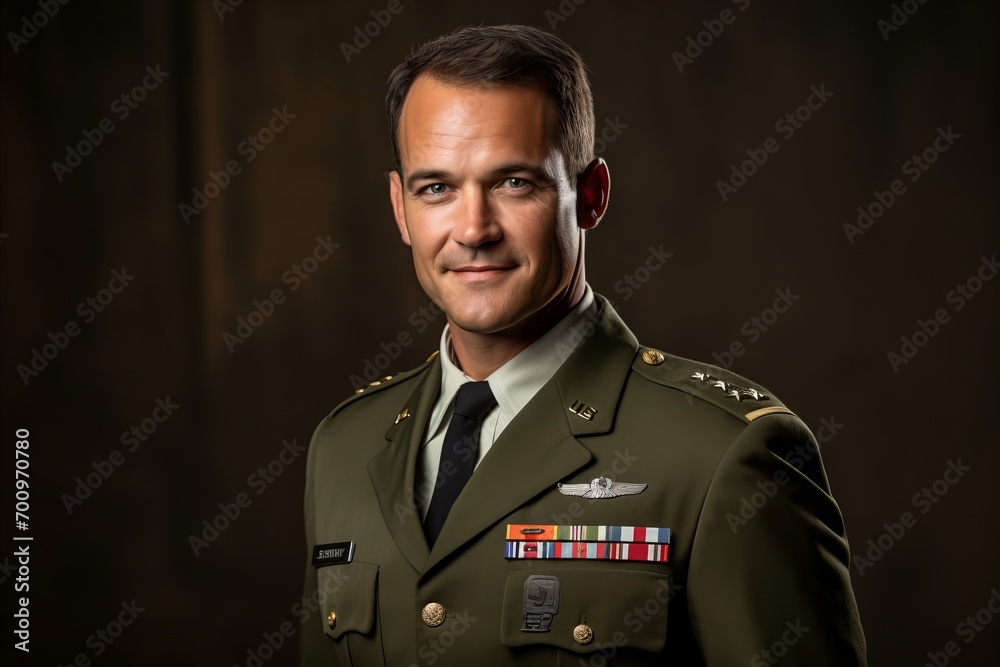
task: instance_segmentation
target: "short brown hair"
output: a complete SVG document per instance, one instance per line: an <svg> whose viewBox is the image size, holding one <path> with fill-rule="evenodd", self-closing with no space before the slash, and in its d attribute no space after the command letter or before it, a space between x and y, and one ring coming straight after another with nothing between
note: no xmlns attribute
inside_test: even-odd
<svg viewBox="0 0 1000 667"><path fill-rule="evenodd" d="M595 137L595 124L592 95L584 64L579 55L559 38L541 29L519 25L467 26L417 47L390 75L386 103L392 146L397 169L402 173L398 137L401 109L411 86L419 75L425 73L445 82L461 85L513 85L529 83L541 85L551 96L557 107L559 118L559 140L571 178L579 175L592 160Z"/></svg>

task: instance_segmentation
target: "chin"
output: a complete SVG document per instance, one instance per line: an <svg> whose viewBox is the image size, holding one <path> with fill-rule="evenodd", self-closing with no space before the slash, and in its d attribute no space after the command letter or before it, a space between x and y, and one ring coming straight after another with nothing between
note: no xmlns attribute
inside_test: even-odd
<svg viewBox="0 0 1000 667"><path fill-rule="evenodd" d="M495 302L481 309L463 309L459 312L448 313L454 325L466 332L480 334L492 334L506 329L516 324L516 319L507 312L498 308Z"/></svg>
<svg viewBox="0 0 1000 667"><path fill-rule="evenodd" d="M485 335L496 333L508 327L509 323L500 319L491 318L461 317L459 318L452 318L452 323L463 331L470 333Z"/></svg>

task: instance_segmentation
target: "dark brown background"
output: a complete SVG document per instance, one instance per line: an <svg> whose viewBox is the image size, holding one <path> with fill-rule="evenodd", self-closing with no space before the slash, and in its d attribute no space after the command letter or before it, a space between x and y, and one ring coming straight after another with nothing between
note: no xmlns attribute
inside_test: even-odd
<svg viewBox="0 0 1000 667"><path fill-rule="evenodd" d="M547 27L560 2L507 2L473 10L468 2L413 0L348 64L340 48L387 3L244 2L220 19L210 2L68 3L15 54L7 37L2 52L3 478L3 635L8 649L13 612L12 533L14 430L31 430L31 604L34 664L70 664L80 652L102 665L244 665L264 633L277 630L301 595L303 456L257 496L246 478L276 457L285 439L305 445L317 420L353 390L351 380L403 330L414 338L386 372L412 367L436 347L441 319L420 333L408 317L427 303L392 223L384 173L391 163L382 103L386 75L414 43L467 23L521 22ZM590 283L611 298L643 342L707 362L737 340L747 345L733 369L771 388L816 430L825 417L844 425L823 452L857 554L906 511L918 522L855 582L873 664L920 665L949 641L959 642L955 666L990 665L1000 650L1000 621L989 625L967 645L955 626L982 608L999 585L997 411L998 280L990 282L958 312L945 295L998 251L995 8L990 2L928 2L885 41L876 23L893 12L888 2L859 2L819 8L809 3L653 2L566 1L555 32L580 51L591 68L599 128L615 118L623 130L602 150L614 173L611 211L588 243ZM842 226L901 174L901 165L949 126L962 136L866 233L849 243ZM60 497L120 445L120 434L150 415L156 399L169 397L181 407L70 516ZM137 278L26 386L16 370L77 312L122 266ZM221 336L275 287L288 299L231 355ZM724 204L714 184L772 135L782 147ZM50 165L108 115L117 128L60 184ZM188 226L177 208L232 158L244 169ZM187 539L244 490L254 503L196 558ZM737 19L681 74L670 57L728 6ZM893 372L886 357L940 307L952 317L911 361ZM835 94L791 139L778 136L773 124L822 84ZM109 105L158 64L170 74L126 120L114 118ZM98 658L86 639L133 599L146 611ZM751 345L740 326L769 307L778 288L788 288L801 298ZM297 116L251 164L236 149L267 123L275 106ZM313 250L319 235L341 245L294 293L280 276ZM614 286L660 245L674 256L628 300ZM923 515L911 500L958 459L972 469ZM22 30L22 17L39 11L36 2L10 2L2 10L3 33ZM297 650L292 640L264 664L292 664Z"/></svg>

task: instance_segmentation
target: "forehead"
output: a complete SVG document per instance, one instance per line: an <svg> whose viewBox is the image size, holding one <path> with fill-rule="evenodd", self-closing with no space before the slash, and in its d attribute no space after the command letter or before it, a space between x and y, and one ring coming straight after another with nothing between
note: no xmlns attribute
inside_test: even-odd
<svg viewBox="0 0 1000 667"><path fill-rule="evenodd" d="M411 167L429 160L468 154L482 158L491 155L499 159L520 154L525 158L542 160L556 143L558 128L558 114L555 103L541 85L455 85L422 73L412 84L401 110L399 126L399 142L402 160Z"/></svg>

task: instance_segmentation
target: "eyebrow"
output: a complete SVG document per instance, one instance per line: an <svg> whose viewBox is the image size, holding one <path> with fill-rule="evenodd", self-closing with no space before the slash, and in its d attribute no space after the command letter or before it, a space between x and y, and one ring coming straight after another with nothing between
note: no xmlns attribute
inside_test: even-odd
<svg viewBox="0 0 1000 667"><path fill-rule="evenodd" d="M422 181L444 181L451 180L452 176L449 172L438 170L421 170L410 173L406 177L406 189L411 193L415 191L417 182Z"/></svg>
<svg viewBox="0 0 1000 667"><path fill-rule="evenodd" d="M498 167L490 172L490 177L497 177L515 173L530 173L535 180L541 181L547 184L552 182L552 177L540 165L512 163ZM415 171L408 175L404 181L408 192L415 192L417 183L428 181L448 181L454 179L454 174L441 170L428 169Z"/></svg>

